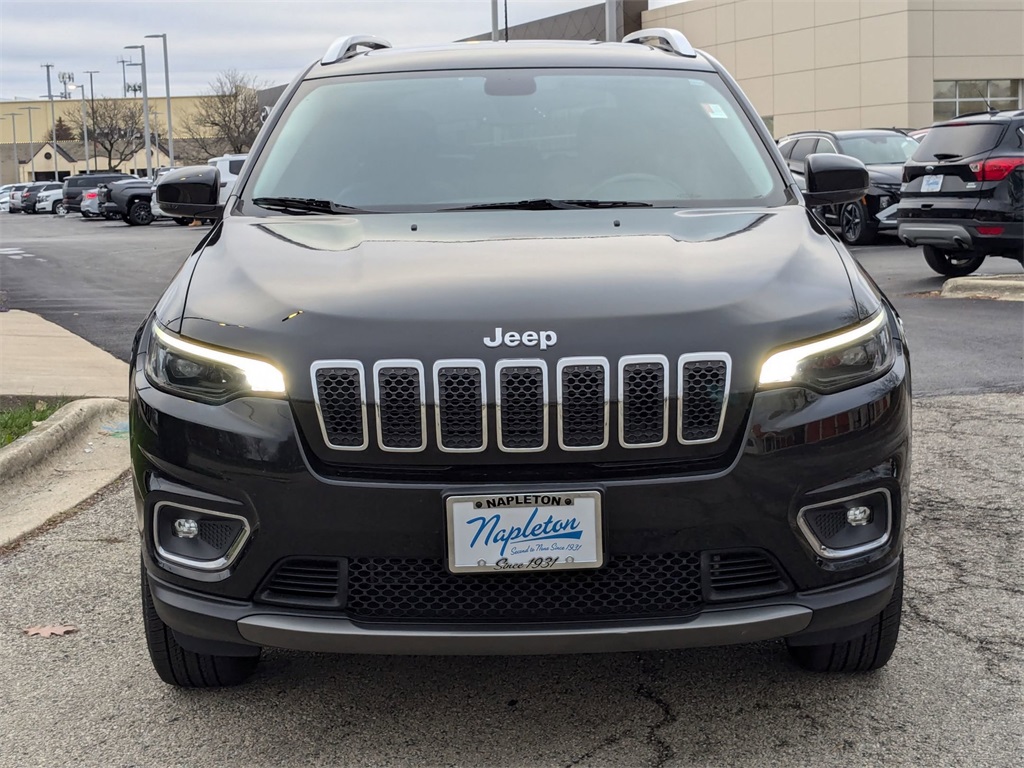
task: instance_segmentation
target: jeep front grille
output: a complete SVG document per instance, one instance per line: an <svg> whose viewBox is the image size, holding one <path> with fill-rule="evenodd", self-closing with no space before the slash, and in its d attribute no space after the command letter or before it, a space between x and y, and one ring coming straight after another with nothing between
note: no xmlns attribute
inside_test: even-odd
<svg viewBox="0 0 1024 768"><path fill-rule="evenodd" d="M387 360L377 362L374 367L378 439L380 447L387 451L422 451L425 447L426 435L425 412L425 398L422 363L411 360Z"/></svg>
<svg viewBox="0 0 1024 768"><path fill-rule="evenodd" d="M436 430L438 445L442 450L450 452L470 452L482 450L486 444L486 427L485 408L486 402L485 369L480 361L443 361L435 364L434 379L436 383Z"/></svg>
<svg viewBox="0 0 1024 768"><path fill-rule="evenodd" d="M654 448L668 443L670 418L677 418L676 437L681 444L710 443L721 438L730 388L731 363L727 353L701 353L682 356L674 369L662 355L623 356L614 369L605 358L586 357L564 358L556 363L550 383L547 362L535 359L499 361L490 372L480 360L436 360L427 379L423 363L416 360L381 360L372 365L373 401L368 403L363 364L357 361L335 360L315 362L311 370L321 428L326 444L334 450L364 450L369 442L368 412L375 414L377 447L385 451L423 451L430 442L445 453L486 451L493 428L498 449L506 453L547 451L553 418L559 448L564 451L598 451L608 446L611 427L610 404L617 399L618 442L624 448ZM494 386L494 414L488 413L488 386ZM428 426L428 400L433 414Z"/></svg>
<svg viewBox="0 0 1024 768"><path fill-rule="evenodd" d="M547 447L548 418L547 397L547 371L544 361L502 361L497 366L497 378L498 440L500 449L507 452L542 451Z"/></svg>

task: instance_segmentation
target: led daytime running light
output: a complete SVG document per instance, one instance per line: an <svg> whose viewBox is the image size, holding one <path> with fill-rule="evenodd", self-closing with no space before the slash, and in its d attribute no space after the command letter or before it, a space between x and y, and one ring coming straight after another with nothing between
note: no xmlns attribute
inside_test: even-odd
<svg viewBox="0 0 1024 768"><path fill-rule="evenodd" d="M269 363L240 356L205 347L171 336L154 324L153 331L161 343L171 349L201 360L227 365L242 371L245 375L249 389L253 392L274 393L282 394L286 392L283 376L279 370Z"/></svg>
<svg viewBox="0 0 1024 768"><path fill-rule="evenodd" d="M875 317L866 323L843 333L776 353L770 356L762 366L759 382L761 385L791 382L797 377L800 363L806 359L830 350L842 348L861 340L870 337L880 329L886 321L886 312L880 311Z"/></svg>

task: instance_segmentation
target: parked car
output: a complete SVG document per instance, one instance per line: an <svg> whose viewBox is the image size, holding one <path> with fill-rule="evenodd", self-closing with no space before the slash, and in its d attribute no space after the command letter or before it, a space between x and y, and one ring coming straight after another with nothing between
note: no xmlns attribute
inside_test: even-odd
<svg viewBox="0 0 1024 768"><path fill-rule="evenodd" d="M1024 263L1024 110L1010 110L965 115L934 125L904 168L904 190L898 213L900 240L909 245L922 246L925 259L930 268L943 276L963 276L976 271L988 256L1006 257Z"/></svg>
<svg viewBox="0 0 1024 768"><path fill-rule="evenodd" d="M24 213L37 213L36 206L36 201L39 194L45 191L59 190L62 189L62 184L58 182L38 182L28 186L22 195L21 206Z"/></svg>
<svg viewBox="0 0 1024 768"><path fill-rule="evenodd" d="M12 184L8 184L6 185L0 186L0 213L5 212L9 212L9 205L11 192L16 185Z"/></svg>
<svg viewBox="0 0 1024 768"><path fill-rule="evenodd" d="M136 178L128 174L120 172L91 172L67 177L64 181L63 188L63 197L65 205L69 212L78 212L80 208L81 193L86 189L94 189L101 183L125 179Z"/></svg>
<svg viewBox="0 0 1024 768"><path fill-rule="evenodd" d="M813 153L837 153L857 158L867 166L871 182L866 196L861 200L850 201L843 204L824 207L821 212L828 224L838 227L840 235L846 244L863 245L875 242L878 231L896 231L895 215L900 196L902 165L918 146L917 142L902 131L886 129L872 129L855 131L804 131L793 133L779 139L779 147L790 169L801 185L805 184L803 177L806 157Z"/></svg>
<svg viewBox="0 0 1024 768"><path fill-rule="evenodd" d="M141 541L143 618L152 663L166 683L200 687L240 683L254 670L262 647L353 653L556 653L671 648L785 638L796 662L818 671L863 671L884 666L896 645L902 602L902 543L909 482L910 374L902 328L894 308L840 242L807 215L807 207L859 200L870 183L863 162L839 154L810 156L804 169L811 192L801 195L764 124L729 74L674 30L652 29L629 35L623 43L519 42L395 50L378 38L341 38L286 89L223 206L219 170L203 165L168 172L156 189L167 215L223 218L193 251L135 336L130 371L131 447Z"/></svg>
<svg viewBox="0 0 1024 768"><path fill-rule="evenodd" d="M220 202L223 204L231 194L234 183L243 167L248 154L226 154L208 160L207 165L217 168L220 175Z"/></svg>
<svg viewBox="0 0 1024 768"><path fill-rule="evenodd" d="M8 213L19 213L22 209L22 201L25 190L30 186L30 183L23 183L13 185L9 193L9 204Z"/></svg>
<svg viewBox="0 0 1024 768"><path fill-rule="evenodd" d="M42 190L38 193L35 201L34 212L39 213L66 214L67 209L64 203L62 188L59 185Z"/></svg>
<svg viewBox="0 0 1024 768"><path fill-rule="evenodd" d="M99 202L99 190L95 188L93 189L87 189L83 190L80 198L80 211L82 216L87 219L101 216Z"/></svg>
<svg viewBox="0 0 1024 768"><path fill-rule="evenodd" d="M101 186L101 210L107 218L120 218L126 223L133 226L150 224L153 219L150 207L152 192L152 182L144 178L131 177L131 178L108 182Z"/></svg>

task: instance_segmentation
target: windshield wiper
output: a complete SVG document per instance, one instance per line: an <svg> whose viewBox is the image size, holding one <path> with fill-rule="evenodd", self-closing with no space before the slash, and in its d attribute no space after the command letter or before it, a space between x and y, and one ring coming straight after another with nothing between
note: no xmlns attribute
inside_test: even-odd
<svg viewBox="0 0 1024 768"><path fill-rule="evenodd" d="M309 198L285 197L258 197L251 200L254 205L270 210L292 213L303 213L344 214L367 213L365 210L349 206L339 204L329 200L325 200Z"/></svg>
<svg viewBox="0 0 1024 768"><path fill-rule="evenodd" d="M576 199L567 199L563 200L547 198L537 198L511 202L502 202L475 204L450 208L443 208L438 210L445 211L498 210L551 210L597 208L634 207L654 207L651 203L641 201Z"/></svg>
<svg viewBox="0 0 1024 768"><path fill-rule="evenodd" d="M942 161L960 158L963 156L959 154L943 153L936 153L932 156L937 160Z"/></svg>

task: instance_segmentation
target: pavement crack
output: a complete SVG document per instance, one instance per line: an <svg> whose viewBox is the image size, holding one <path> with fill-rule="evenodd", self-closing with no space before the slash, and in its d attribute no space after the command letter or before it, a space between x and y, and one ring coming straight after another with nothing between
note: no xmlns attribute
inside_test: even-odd
<svg viewBox="0 0 1024 768"><path fill-rule="evenodd" d="M678 717L670 703L655 690L654 685L656 678L655 671L647 657L640 655L639 662L641 680L638 684L635 692L638 697L651 703L660 711L661 716L657 723L646 726L647 732L645 741L655 750L656 759L652 766L659 768L675 757L675 751L669 743L659 734L661 729L676 722Z"/></svg>

